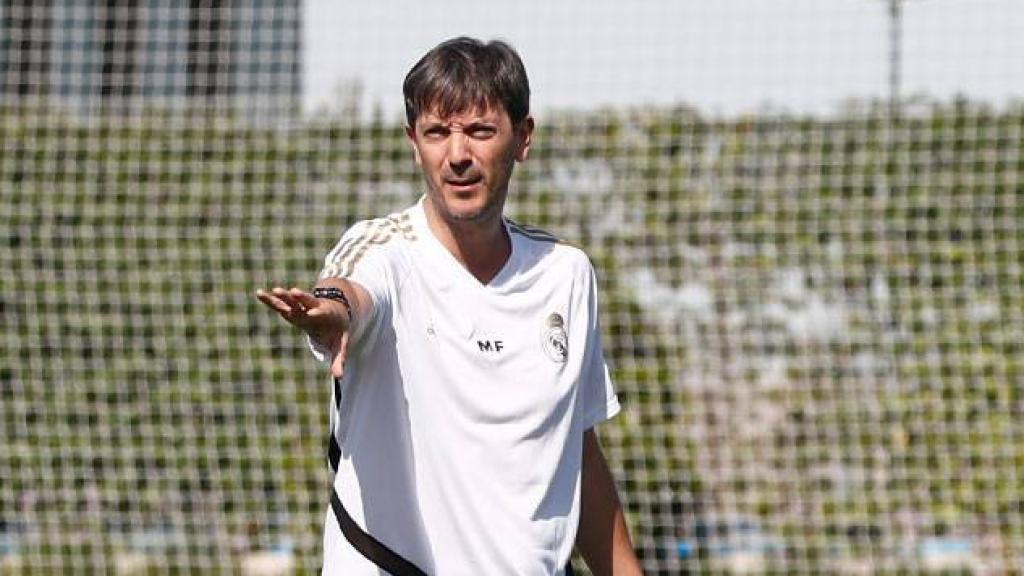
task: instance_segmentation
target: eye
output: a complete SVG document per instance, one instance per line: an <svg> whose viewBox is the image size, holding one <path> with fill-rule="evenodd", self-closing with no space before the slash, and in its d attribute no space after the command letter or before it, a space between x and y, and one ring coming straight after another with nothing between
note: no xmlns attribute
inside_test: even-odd
<svg viewBox="0 0 1024 576"><path fill-rule="evenodd" d="M476 139L488 139L496 135L497 131L495 126L484 124L472 125L466 132L469 136Z"/></svg>
<svg viewBox="0 0 1024 576"><path fill-rule="evenodd" d="M434 126L430 126L425 129L423 133L424 137L431 140L436 140L441 139L448 135L448 129L443 126L436 125Z"/></svg>

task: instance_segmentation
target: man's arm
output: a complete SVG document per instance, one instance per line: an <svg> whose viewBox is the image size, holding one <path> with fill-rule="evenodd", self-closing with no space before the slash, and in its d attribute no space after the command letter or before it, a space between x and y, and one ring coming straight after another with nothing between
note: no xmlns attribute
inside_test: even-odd
<svg viewBox="0 0 1024 576"><path fill-rule="evenodd" d="M634 552L613 478L601 451L600 445L594 430L590 428L584 435L582 468L581 515L576 545L594 576L618 576L642 574L641 566Z"/></svg>
<svg viewBox="0 0 1024 576"><path fill-rule="evenodd" d="M366 318L372 308L372 301L367 291L358 284L344 279L326 278L317 282L316 288L334 288L342 292L349 305L337 300L317 297L298 288L287 289L277 286L268 291L257 290L256 297L265 305L278 313L284 320L306 332L315 342L331 352L331 372L334 377L341 377L350 341L353 334L358 334L362 319Z"/></svg>

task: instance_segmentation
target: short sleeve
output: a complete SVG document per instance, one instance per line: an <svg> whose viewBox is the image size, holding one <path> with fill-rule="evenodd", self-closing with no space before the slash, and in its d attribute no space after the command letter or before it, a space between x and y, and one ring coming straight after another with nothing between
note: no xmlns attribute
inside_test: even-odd
<svg viewBox="0 0 1024 576"><path fill-rule="evenodd" d="M373 306L372 316L365 319L359 328L361 341L365 335L373 334L384 310L390 305L390 298L393 275L383 246L390 237L390 231L385 222L378 220L369 220L356 223L344 233L338 243L326 256L318 279L343 278L359 284L369 293ZM309 343L313 356L322 362L326 357L326 350L310 338Z"/></svg>
<svg viewBox="0 0 1024 576"><path fill-rule="evenodd" d="M588 265L586 288L582 291L586 299L585 309L587 314L587 336L580 382L583 405L583 429L587 430L598 424L615 416L621 409L604 356L599 315L596 278L592 267Z"/></svg>

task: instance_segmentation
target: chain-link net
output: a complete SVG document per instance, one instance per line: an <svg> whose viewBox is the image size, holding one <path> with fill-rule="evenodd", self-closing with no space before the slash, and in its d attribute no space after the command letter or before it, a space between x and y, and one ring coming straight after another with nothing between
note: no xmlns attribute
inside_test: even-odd
<svg viewBox="0 0 1024 576"><path fill-rule="evenodd" d="M877 102L823 116L771 112L734 118L675 104L542 112L531 158L516 172L509 212L516 220L546 228L587 250L598 268L607 357L625 410L599 430L625 505L637 549L650 575L695 572L849 573L958 571L1001 574L1024 566L1024 238L1024 107L986 105L963 97L904 109ZM303 7L280 1L0 1L0 573L309 573L319 568L321 531L329 488L325 456L329 387L326 369L312 361L301 338L253 299L256 287L311 284L326 252L351 222L401 209L423 190L396 109L372 114L353 100L317 117L298 111Z"/></svg>

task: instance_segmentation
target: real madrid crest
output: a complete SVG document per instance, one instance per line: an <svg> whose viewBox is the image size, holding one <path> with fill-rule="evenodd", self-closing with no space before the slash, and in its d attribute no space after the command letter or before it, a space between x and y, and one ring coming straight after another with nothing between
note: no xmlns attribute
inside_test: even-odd
<svg viewBox="0 0 1024 576"><path fill-rule="evenodd" d="M545 352L550 359L556 362L563 363L567 362L568 358L568 338L563 317L557 313L552 313L547 317L542 337L542 345Z"/></svg>

